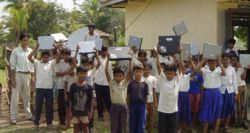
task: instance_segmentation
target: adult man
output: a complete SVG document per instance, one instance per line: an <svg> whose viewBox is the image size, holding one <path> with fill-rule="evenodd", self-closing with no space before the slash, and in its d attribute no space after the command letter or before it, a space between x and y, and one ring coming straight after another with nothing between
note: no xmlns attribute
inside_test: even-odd
<svg viewBox="0 0 250 133"><path fill-rule="evenodd" d="M32 65L28 59L28 55L33 51L28 46L29 35L26 33L22 33L19 38L20 44L20 46L14 49L11 54L10 59L11 74L12 92L10 110L11 124L16 124L16 119L18 111L18 106L19 96L21 94L24 107L24 110L26 117L27 120L32 120L32 116L30 108L30 73L32 70Z"/></svg>
<svg viewBox="0 0 250 133"><path fill-rule="evenodd" d="M100 38L98 33L94 32L96 27L95 24L91 23L88 25L88 32L85 33L84 37L84 41L95 41L95 40Z"/></svg>

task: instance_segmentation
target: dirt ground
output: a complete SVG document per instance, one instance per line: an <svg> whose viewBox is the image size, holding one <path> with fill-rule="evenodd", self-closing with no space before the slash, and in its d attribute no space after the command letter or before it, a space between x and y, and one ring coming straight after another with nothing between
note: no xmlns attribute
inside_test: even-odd
<svg viewBox="0 0 250 133"><path fill-rule="evenodd" d="M70 133L72 132L72 128L71 128L67 130L62 130L57 126L58 124L57 113L55 108L54 115L54 119L53 124L55 125L51 128L47 128L45 124L44 115L45 114L42 114L41 119L42 123L40 128L38 130L34 128L33 127L33 122L29 121L25 121L24 115L22 112L24 111L21 109L19 109L19 116L17 121L17 125L10 125L9 122L9 109L7 101L6 92L3 88L3 91L1 95L0 96L0 133ZM96 120L94 124L95 125L94 132L97 133L109 133L110 131L110 127L108 113L105 113L105 117L104 121L100 122L99 120L98 122L96 117L95 120ZM234 127L233 129L232 127L232 133L250 133L250 130L246 130L242 128L238 128ZM197 126L197 132L200 133L201 131L201 127L199 126ZM157 128L155 128L153 133L157 133ZM188 131L183 132L186 133L188 133Z"/></svg>

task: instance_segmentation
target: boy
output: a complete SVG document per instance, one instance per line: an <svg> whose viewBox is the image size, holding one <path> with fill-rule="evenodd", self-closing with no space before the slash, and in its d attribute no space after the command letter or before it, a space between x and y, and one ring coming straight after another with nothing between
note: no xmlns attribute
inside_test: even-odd
<svg viewBox="0 0 250 133"><path fill-rule="evenodd" d="M157 100L155 91L157 83L157 81L156 77L152 76L150 73L152 69L151 65L145 63L144 65L143 76L143 81L145 81L147 83L149 91L149 94L147 98L147 127L148 133L152 133L153 123L154 112L154 108L157 107Z"/></svg>
<svg viewBox="0 0 250 133"><path fill-rule="evenodd" d="M177 68L173 65L169 65L165 66L164 70L164 74L162 71L159 56L160 49L158 46L157 53L157 59L156 64L157 62L158 75L159 75L158 79L162 85L162 87L160 90L159 102L158 107L158 132L161 133L176 133L178 117L178 96L180 84L180 78L179 74L177 77L176 74Z"/></svg>
<svg viewBox="0 0 250 133"><path fill-rule="evenodd" d="M231 66L230 65L230 57L228 54L224 54L222 57L222 64L226 71L226 75L221 77L222 86L220 88L221 94L222 92L223 100L222 117L220 118L224 119L224 128L225 132L230 132L229 127L230 118L234 111L235 102L236 96L238 93L237 79L235 70L236 69Z"/></svg>
<svg viewBox="0 0 250 133"><path fill-rule="evenodd" d="M36 44L36 48L28 55L28 60L29 58L30 62L34 63L34 65L36 73L36 98L35 111L35 115L34 124L35 128L38 128L39 126L39 122L42 111L43 103L43 102L45 98L46 108L46 119L47 125L48 127L52 127L53 113L53 89L52 91L53 86L52 73L53 75L52 67L53 61L49 61L50 54L49 51L43 51L41 55L41 61L35 60L34 61L33 56L37 51L39 47L39 44Z"/></svg>
<svg viewBox="0 0 250 133"><path fill-rule="evenodd" d="M56 76L55 75L56 86L58 90L57 99L58 109L59 123L61 128L66 128L65 122L66 118L65 98L64 93L64 82L63 80L64 76L69 75L73 75L74 72L70 71L68 71L69 69L68 60L70 57L71 51L68 49L64 49L63 48L62 53L63 60L57 61L55 62L54 67L54 72Z"/></svg>
<svg viewBox="0 0 250 133"><path fill-rule="evenodd" d="M84 133L89 133L88 126L89 120L93 113L91 109L92 104L92 90L93 90L92 86L88 85L85 79L87 75L87 69L80 67L79 68L78 66L76 76L77 74L77 81L70 86L69 96L69 100L71 105L72 116L72 122L74 126L74 133L79 133L80 131L80 124L82 124L82 128Z"/></svg>
<svg viewBox="0 0 250 133"><path fill-rule="evenodd" d="M76 77L75 73L72 75L65 75L63 81L64 79L64 94L65 98L66 114L67 118L66 116L67 121L66 119L66 125L68 129L70 127L70 123L71 115L70 117L71 112L70 111L70 107L68 99L70 87L72 83L76 82ZM68 59L69 69L70 71L74 71L74 73L77 65L77 60L76 62L75 58L70 58Z"/></svg>
<svg viewBox="0 0 250 133"><path fill-rule="evenodd" d="M131 80L128 86L128 90L127 94L128 96L129 114L129 132L132 133L144 133L146 120L146 107L148 92L148 86L143 80L142 82L143 70L143 66L134 66L133 68L134 78L135 79Z"/></svg>
<svg viewBox="0 0 250 133"><path fill-rule="evenodd" d="M99 68L98 68L96 72L95 77L94 84L95 82L95 87L97 102L98 117L99 121L103 121L104 120L104 116L103 114L104 110L104 106L105 104L108 111L109 112L110 112L111 102L109 85L106 77L105 76L105 68L107 60L108 60L107 55L108 50L106 46L105 48L103 45L102 50L100 53L99 59L101 64ZM113 77L112 66L110 62L109 64L109 73L111 77ZM96 65L96 60L95 63ZM104 100L104 104L103 102Z"/></svg>
<svg viewBox="0 0 250 133"><path fill-rule="evenodd" d="M111 125L111 133L124 133L126 130L127 123L127 119L128 111L126 102L127 94L127 88L129 81L131 77L131 60L129 63L129 71L126 78L124 77L124 73L121 69L117 68L116 67L113 71L114 79L111 79L111 78L108 71L109 69L109 59L106 64L105 72L107 79L109 83L110 89L110 93L112 104L110 111L110 113L113 115L110 115Z"/></svg>

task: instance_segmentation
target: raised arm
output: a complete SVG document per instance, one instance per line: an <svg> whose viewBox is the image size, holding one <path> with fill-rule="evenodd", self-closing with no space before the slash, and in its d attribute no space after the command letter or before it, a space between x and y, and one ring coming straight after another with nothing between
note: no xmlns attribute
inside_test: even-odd
<svg viewBox="0 0 250 133"><path fill-rule="evenodd" d="M96 67L96 70L100 67L101 63L99 58L99 54L97 49L95 47L94 50L96 51L95 55L96 53L96 57L97 63L95 67Z"/></svg>
<svg viewBox="0 0 250 133"><path fill-rule="evenodd" d="M39 47L39 43L37 41L36 46L28 56L28 58L30 61L30 62L34 63L34 61L33 57L37 52Z"/></svg>
<svg viewBox="0 0 250 133"><path fill-rule="evenodd" d="M105 69L105 70L106 77L109 83L111 80L111 78L109 74L109 55L108 58L106 62Z"/></svg>
<svg viewBox="0 0 250 133"><path fill-rule="evenodd" d="M129 60L129 68L126 79L127 81L131 80L132 76L132 62L133 61Z"/></svg>
<svg viewBox="0 0 250 133"><path fill-rule="evenodd" d="M77 59L77 57L80 47L78 44L76 47L76 52L74 58Z"/></svg>
<svg viewBox="0 0 250 133"><path fill-rule="evenodd" d="M222 73L221 71L221 76L225 76L226 74L226 70L223 66L222 64L221 66L221 58L219 57L217 57L217 61L219 66L220 66Z"/></svg>
<svg viewBox="0 0 250 133"><path fill-rule="evenodd" d="M179 58L179 73L181 74L183 69L182 69L184 66L183 58L182 49L180 46L178 49L180 55Z"/></svg>
<svg viewBox="0 0 250 133"><path fill-rule="evenodd" d="M160 55L159 56L160 50L160 46L158 46L156 52L156 62L158 73L158 75L160 75L162 71L159 57Z"/></svg>

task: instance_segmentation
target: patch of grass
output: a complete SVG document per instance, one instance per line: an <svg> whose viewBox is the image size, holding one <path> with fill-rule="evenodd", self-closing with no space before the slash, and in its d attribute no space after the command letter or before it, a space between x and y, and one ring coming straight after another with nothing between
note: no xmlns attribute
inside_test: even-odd
<svg viewBox="0 0 250 133"><path fill-rule="evenodd" d="M7 87L7 82L6 75L6 71L4 70L0 70L0 83L4 86L2 87Z"/></svg>

